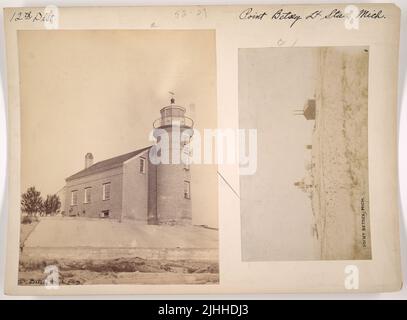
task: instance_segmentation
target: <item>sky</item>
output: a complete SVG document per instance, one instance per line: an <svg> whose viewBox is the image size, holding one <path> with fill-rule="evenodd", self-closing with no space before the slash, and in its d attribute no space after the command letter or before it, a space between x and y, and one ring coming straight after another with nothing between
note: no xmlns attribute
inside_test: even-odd
<svg viewBox="0 0 407 320"><path fill-rule="evenodd" d="M304 260L313 258L314 252L311 229L312 213L310 201L306 194L294 186L294 182L301 180L305 175L305 166L311 155L304 145L311 144L314 121L308 121L302 116L293 115L293 110L302 109L308 98L314 98L317 72L317 48L260 48L258 49L239 49L239 108L240 128L258 128L258 166L256 174L252 176L242 176L240 182L241 187L242 243L243 256L248 260Z"/></svg>
<svg viewBox="0 0 407 320"><path fill-rule="evenodd" d="M193 31L183 30L174 31L152 30L88 30L84 31L62 30L39 30L35 31L19 31L18 36L21 101L21 184L22 192L33 184L44 195L58 192L64 185L64 179L84 168L84 157L87 152L91 152L96 162L150 145L149 136L153 121L160 116L159 109L169 104L170 96L169 91L175 92L176 104L186 107L188 116L194 119L196 129L216 127L216 76L215 35L213 31L197 30ZM217 226L217 185L216 168L209 166L191 166L191 187L194 223Z"/></svg>

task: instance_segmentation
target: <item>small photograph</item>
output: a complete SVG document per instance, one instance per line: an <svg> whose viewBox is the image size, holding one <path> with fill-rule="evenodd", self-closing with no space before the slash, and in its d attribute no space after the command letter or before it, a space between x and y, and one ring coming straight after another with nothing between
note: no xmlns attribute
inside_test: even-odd
<svg viewBox="0 0 407 320"><path fill-rule="evenodd" d="M256 128L258 140L257 169L256 174L240 176L242 251L242 261L338 260L362 260L371 259L368 166L368 83L369 47L321 47L293 48L239 48L239 127L244 128Z"/></svg>
<svg viewBox="0 0 407 320"><path fill-rule="evenodd" d="M67 31L39 30L35 31L19 31L18 36L21 98L21 209L20 252L18 284L22 286L116 284L219 284L218 250L217 181L216 166L192 163L194 133L205 128L216 128L216 77L215 32L211 30L158 31L102 30Z"/></svg>

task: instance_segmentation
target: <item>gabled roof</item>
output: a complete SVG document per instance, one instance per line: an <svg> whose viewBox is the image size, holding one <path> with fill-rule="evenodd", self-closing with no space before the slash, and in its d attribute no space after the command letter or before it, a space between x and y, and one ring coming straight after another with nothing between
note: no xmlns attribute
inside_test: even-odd
<svg viewBox="0 0 407 320"><path fill-rule="evenodd" d="M93 174L102 172L123 165L123 161L124 162L141 153L151 148L151 146L121 155L105 160L96 163L91 166L72 175L64 180L69 181L87 176Z"/></svg>

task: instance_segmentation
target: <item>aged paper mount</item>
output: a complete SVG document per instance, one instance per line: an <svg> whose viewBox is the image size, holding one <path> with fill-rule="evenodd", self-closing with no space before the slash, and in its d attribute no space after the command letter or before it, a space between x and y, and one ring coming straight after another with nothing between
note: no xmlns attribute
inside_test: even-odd
<svg viewBox="0 0 407 320"><path fill-rule="evenodd" d="M86 7L7 8L4 15L7 51L9 154L9 195L6 294L26 295L311 292L374 292L400 290L401 284L396 140L397 120L397 84L400 10L392 4L286 6ZM217 156L209 155L205 143L214 140ZM223 139L206 139L206 134L218 134L223 134ZM232 137L245 137L245 145ZM221 160L219 153L232 159Z"/></svg>

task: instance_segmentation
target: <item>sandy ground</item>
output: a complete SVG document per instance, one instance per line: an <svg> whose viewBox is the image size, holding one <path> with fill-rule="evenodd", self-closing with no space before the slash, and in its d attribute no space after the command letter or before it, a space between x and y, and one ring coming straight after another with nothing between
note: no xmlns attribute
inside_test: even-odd
<svg viewBox="0 0 407 320"><path fill-rule="evenodd" d="M219 272L217 262L208 262L184 260L177 261L161 260L148 260L135 257L131 258L100 260L96 261L92 260L75 260L63 259L58 261L37 259L21 260L19 266L19 285L44 285L44 281L47 276L44 272L46 266L56 266L58 269L58 278L61 285L105 284L173 284L180 283L187 284L216 283L219 279Z"/></svg>
<svg viewBox="0 0 407 320"><path fill-rule="evenodd" d="M218 248L218 231L198 226L178 226L156 225L143 225L131 223L121 223L116 221L84 218L74 218L48 217L42 219L25 242L25 247L128 247L151 248Z"/></svg>
<svg viewBox="0 0 407 320"><path fill-rule="evenodd" d="M62 285L84 285L107 284L191 284L205 284L218 283L219 279L219 275L206 273L200 274L191 274L167 273L163 274L155 273L130 273L126 272L116 273L110 272L102 273L92 272L84 270L77 270L69 272L62 272L59 284ZM40 270L35 272L20 272L19 285L44 285L44 275Z"/></svg>
<svg viewBox="0 0 407 320"><path fill-rule="evenodd" d="M312 170L311 174L313 181L312 205L316 226L316 246L318 250L318 258L325 260L359 260L371 258L369 217L368 154L368 108L367 104L368 68L368 61L366 53L361 48L325 48L323 58L321 62L321 91L316 101L317 113L312 145ZM338 74L334 78L331 74Z"/></svg>
<svg viewBox="0 0 407 320"><path fill-rule="evenodd" d="M218 262L205 250L217 252L218 244L218 231L199 226L140 225L133 223L84 218L43 217L36 226L24 227L24 246L20 256L19 271L19 285L43 285L47 274L43 271L49 266L57 266L61 285L103 284L192 284L215 283L219 281ZM140 249L152 252L147 257L140 255ZM203 252L198 260L195 252ZM172 250L175 254L166 254L167 250ZM58 253L50 256L49 252Z"/></svg>

